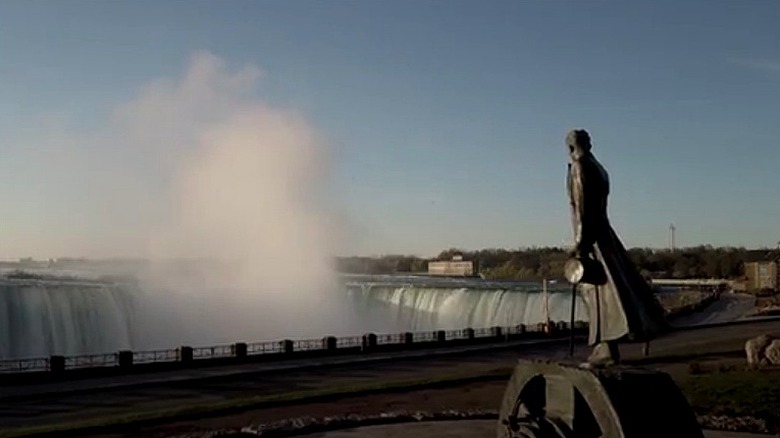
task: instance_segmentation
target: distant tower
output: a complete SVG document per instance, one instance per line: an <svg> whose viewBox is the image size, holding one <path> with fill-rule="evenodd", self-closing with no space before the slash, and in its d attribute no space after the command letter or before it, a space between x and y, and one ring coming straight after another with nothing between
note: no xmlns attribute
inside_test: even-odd
<svg viewBox="0 0 780 438"><path fill-rule="evenodd" d="M674 224L670 224L669 229L669 247L670 251L674 251L675 249L675 232L676 228Z"/></svg>

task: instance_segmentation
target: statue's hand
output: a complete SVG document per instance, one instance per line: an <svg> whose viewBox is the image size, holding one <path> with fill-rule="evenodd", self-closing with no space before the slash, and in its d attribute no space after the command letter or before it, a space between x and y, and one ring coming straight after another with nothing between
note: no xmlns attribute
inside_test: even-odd
<svg viewBox="0 0 780 438"><path fill-rule="evenodd" d="M592 247L589 247L578 243L573 251L572 256L572 257L576 257L581 259L588 258L589 258L591 253L592 253Z"/></svg>

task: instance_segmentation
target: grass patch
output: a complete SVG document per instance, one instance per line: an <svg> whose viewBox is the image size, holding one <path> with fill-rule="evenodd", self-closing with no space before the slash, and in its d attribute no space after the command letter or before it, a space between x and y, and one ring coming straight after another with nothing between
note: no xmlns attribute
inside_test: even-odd
<svg viewBox="0 0 780 438"><path fill-rule="evenodd" d="M330 400L350 396L360 396L378 393L401 392L413 389L425 389L501 379L508 379L514 367L502 367L480 373L460 373L424 379L410 379L391 382L380 382L265 395L261 395L227 400L219 402L206 402L194 403L176 407L124 414L110 415L65 423L23 427L0 431L0 438L41 436L56 433L62 434L79 432L80 434L89 433L120 427L137 426L221 415L259 408Z"/></svg>
<svg viewBox="0 0 780 438"><path fill-rule="evenodd" d="M756 371L740 369L733 370L723 369L718 371L691 376L678 384L696 411L700 414L727 415L732 416L750 416L765 420L771 425L780 425L780 370L775 369L771 370Z"/></svg>

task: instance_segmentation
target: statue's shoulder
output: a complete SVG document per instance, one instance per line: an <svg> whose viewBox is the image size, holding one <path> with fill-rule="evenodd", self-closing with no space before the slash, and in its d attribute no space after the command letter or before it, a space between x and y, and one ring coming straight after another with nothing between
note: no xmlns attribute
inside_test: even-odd
<svg viewBox="0 0 780 438"><path fill-rule="evenodd" d="M570 190L575 190L579 187L586 186L597 188L601 188L602 191L609 192L609 181L606 172L598 162L593 157L584 157L581 159L575 160L570 164L569 177L569 183Z"/></svg>
<svg viewBox="0 0 780 438"><path fill-rule="evenodd" d="M607 179L606 171L603 167L595 157L590 156L576 161L578 167L577 172L581 174L584 178L591 179Z"/></svg>

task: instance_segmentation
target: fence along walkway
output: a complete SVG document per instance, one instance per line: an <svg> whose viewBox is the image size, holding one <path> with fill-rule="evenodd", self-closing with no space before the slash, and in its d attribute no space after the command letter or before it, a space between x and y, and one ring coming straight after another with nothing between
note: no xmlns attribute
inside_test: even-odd
<svg viewBox="0 0 780 438"><path fill-rule="evenodd" d="M173 349L145 351L120 351L113 353L71 356L51 356L47 358L29 358L4 360L0 361L0 374L6 374L51 372L56 373L70 370L117 367L126 368L140 365L157 364L186 365L198 361L240 359L263 356L284 358L299 353L343 354L349 352L357 354L392 348L402 349L436 345L445 346L460 342L494 342L498 340L519 340L526 337L530 339L552 336L562 336L570 334L569 323L560 322L547 325L543 323L528 327L524 325L475 329L443 330L389 334L367 334L362 336L340 337L326 337L319 339L289 340L247 343L239 342L233 344L201 347L184 346ZM575 331L587 331L587 322L575 322Z"/></svg>

